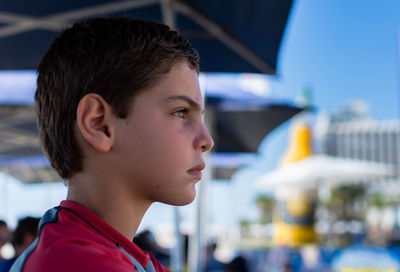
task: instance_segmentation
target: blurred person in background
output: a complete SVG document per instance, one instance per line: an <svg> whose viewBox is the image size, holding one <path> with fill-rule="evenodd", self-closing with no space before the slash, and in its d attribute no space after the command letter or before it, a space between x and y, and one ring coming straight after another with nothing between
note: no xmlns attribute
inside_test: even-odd
<svg viewBox="0 0 400 272"><path fill-rule="evenodd" d="M8 272L15 261L33 242L36 238L38 234L38 225L41 218L30 217L26 217L19 220L16 228L12 235L12 244L15 250L15 255L13 258L0 262L0 272Z"/></svg>
<svg viewBox="0 0 400 272"><path fill-rule="evenodd" d="M2 220L0 220L0 253L2 248L8 241L9 243L11 236L11 232L8 227L6 222ZM0 255L0 262L4 260L1 254Z"/></svg>
<svg viewBox="0 0 400 272"><path fill-rule="evenodd" d="M170 257L167 249L163 248L157 243L153 234L150 230L144 230L136 235L133 240L133 242L143 250L147 252L152 254L160 263L166 267L168 267L170 263Z"/></svg>
<svg viewBox="0 0 400 272"><path fill-rule="evenodd" d="M240 253L239 255L233 258L230 262L226 264L225 268L225 272L250 272L248 268L248 262ZM285 272L287 271L285 270L284 270Z"/></svg>
<svg viewBox="0 0 400 272"><path fill-rule="evenodd" d="M205 272L223 272L224 270L225 264L221 262L215 258L215 251L217 247L217 243L213 242L207 245L206 254L206 261Z"/></svg>

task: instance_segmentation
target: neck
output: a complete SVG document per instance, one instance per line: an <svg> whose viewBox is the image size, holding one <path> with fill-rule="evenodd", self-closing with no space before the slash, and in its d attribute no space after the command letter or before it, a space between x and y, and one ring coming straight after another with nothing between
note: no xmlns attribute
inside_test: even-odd
<svg viewBox="0 0 400 272"><path fill-rule="evenodd" d="M122 186L119 186L115 180L109 179L103 177L79 174L70 179L67 199L78 203L89 209L118 231L128 239L132 241L136 232L145 213L151 204L139 198L132 197L128 190Z"/></svg>

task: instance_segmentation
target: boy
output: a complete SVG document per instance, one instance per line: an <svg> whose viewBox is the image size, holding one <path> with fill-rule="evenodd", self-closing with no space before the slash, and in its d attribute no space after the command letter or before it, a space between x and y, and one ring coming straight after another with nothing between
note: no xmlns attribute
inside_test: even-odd
<svg viewBox="0 0 400 272"><path fill-rule="evenodd" d="M14 271L168 271L154 257L138 248L132 241L143 215L153 202L161 202L172 205L185 205L193 201L195 196L195 185L201 178L201 172L205 167L201 154L213 147L213 142L203 124L202 115L204 106L198 82L199 60L198 54L184 39L164 25L125 18L96 18L77 23L62 32L55 40L39 65L35 99L37 104L38 124L43 147L52 165L64 179L68 179L68 191L67 200L45 214L41 221L38 239L13 266Z"/></svg>

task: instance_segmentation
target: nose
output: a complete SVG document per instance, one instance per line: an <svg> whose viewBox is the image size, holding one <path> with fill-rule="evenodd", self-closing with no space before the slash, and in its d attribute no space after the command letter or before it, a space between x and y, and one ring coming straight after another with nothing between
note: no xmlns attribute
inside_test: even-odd
<svg viewBox="0 0 400 272"><path fill-rule="evenodd" d="M214 145L214 141L211 136L206 127L202 124L198 139L197 140L195 146L196 144L196 149L200 149L203 152L205 152L211 149Z"/></svg>

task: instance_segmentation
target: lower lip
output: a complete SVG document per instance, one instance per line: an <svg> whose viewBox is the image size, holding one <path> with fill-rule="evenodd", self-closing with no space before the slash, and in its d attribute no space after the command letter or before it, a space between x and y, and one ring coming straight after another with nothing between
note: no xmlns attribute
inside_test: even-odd
<svg viewBox="0 0 400 272"><path fill-rule="evenodd" d="M198 178L196 179L201 179L202 177L202 172L199 170L189 170L188 173L192 176Z"/></svg>

